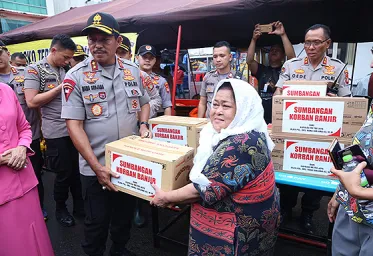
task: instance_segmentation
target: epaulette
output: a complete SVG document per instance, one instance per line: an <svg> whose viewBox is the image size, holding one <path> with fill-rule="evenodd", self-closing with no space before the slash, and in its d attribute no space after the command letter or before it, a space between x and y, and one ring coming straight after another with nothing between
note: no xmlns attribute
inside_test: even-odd
<svg viewBox="0 0 373 256"><path fill-rule="evenodd" d="M298 57L294 57L296 58L293 58L289 60L286 61L290 63L291 62L300 61L304 58Z"/></svg>
<svg viewBox="0 0 373 256"><path fill-rule="evenodd" d="M72 73L77 71L84 67L87 67L89 63L86 58L85 60L79 63L68 71L68 72Z"/></svg>
<svg viewBox="0 0 373 256"><path fill-rule="evenodd" d="M133 62L126 59L125 59L118 57L118 61L120 61L124 64L132 66L138 68L138 66Z"/></svg>
<svg viewBox="0 0 373 256"><path fill-rule="evenodd" d="M15 68L17 67L11 66L11 70L13 74L14 75L18 74L18 70Z"/></svg>

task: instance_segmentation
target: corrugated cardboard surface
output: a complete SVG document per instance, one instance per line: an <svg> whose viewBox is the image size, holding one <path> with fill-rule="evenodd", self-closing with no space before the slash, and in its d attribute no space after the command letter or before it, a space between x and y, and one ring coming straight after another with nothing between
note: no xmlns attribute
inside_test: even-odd
<svg viewBox="0 0 373 256"><path fill-rule="evenodd" d="M175 145L171 146L177 146L177 150L172 149L169 143L156 141L154 144L150 143L151 139L143 139L130 136L130 137L115 141L106 145L105 159L107 168L111 168L111 152L115 152L120 154L125 155L160 164L163 166L162 175L162 184L161 188L166 191L177 189L189 183L189 173L193 165L194 148ZM143 195L134 191L123 188L119 186L115 186L121 191L149 201L151 200L151 197Z"/></svg>
<svg viewBox="0 0 373 256"><path fill-rule="evenodd" d="M188 146L196 149L198 146L199 138L198 131L197 127L198 127L207 123L209 121L205 118L194 118L190 117L170 116L161 116L149 120L149 123L151 127L156 124L168 125L177 126L187 127L187 140L186 138L187 144L184 146ZM157 140L156 136L154 139Z"/></svg>
<svg viewBox="0 0 373 256"><path fill-rule="evenodd" d="M325 178L326 176L315 173L314 175L305 173L301 173L293 171L283 170L284 152L284 141L287 140L298 140L316 142L326 142L330 144L333 140L335 138L328 138L330 137L323 138L321 139L312 137L294 136L283 136L271 134L270 136L275 144L275 147L272 152L272 160L274 164L274 167L275 171L281 172L292 173L311 176L317 177L321 177ZM352 144L352 140L350 139L339 138L338 141L346 147ZM331 178L336 179L334 176L328 176L328 178ZM315 162L315 165L317 165L317 162Z"/></svg>
<svg viewBox="0 0 373 256"><path fill-rule="evenodd" d="M283 108L283 100L292 100L323 101L329 102L332 101L340 101L344 102L344 112L343 117L342 136L340 137L347 138L352 138L354 135L360 128L363 124L366 118L368 106L368 100L364 98L352 97L319 97L316 99L313 97L296 97L278 96L274 96L273 99L272 122L272 132L274 135L289 136L299 136L311 138L319 138L321 139L327 136L317 135L298 134L292 133L286 133L282 132Z"/></svg>

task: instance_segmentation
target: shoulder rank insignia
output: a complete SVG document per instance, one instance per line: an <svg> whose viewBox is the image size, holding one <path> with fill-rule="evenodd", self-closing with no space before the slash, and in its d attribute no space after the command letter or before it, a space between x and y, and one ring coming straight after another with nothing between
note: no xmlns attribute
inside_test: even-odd
<svg viewBox="0 0 373 256"><path fill-rule="evenodd" d="M309 61L308 63L308 57L305 57L304 60L304 65L308 65Z"/></svg>
<svg viewBox="0 0 373 256"><path fill-rule="evenodd" d="M168 83L166 82L164 85L165 88L167 93L171 92L170 91Z"/></svg>
<svg viewBox="0 0 373 256"><path fill-rule="evenodd" d="M323 65L327 65L327 57L325 56L322 63Z"/></svg>
<svg viewBox="0 0 373 256"><path fill-rule="evenodd" d="M17 69L15 67L11 67L11 70L14 75L18 73Z"/></svg>
<svg viewBox="0 0 373 256"><path fill-rule="evenodd" d="M118 64L120 68L124 68L124 66L122 60L119 58L117 58Z"/></svg>
<svg viewBox="0 0 373 256"><path fill-rule="evenodd" d="M96 62L93 60L92 59L91 64L92 71L97 71L98 70L98 66Z"/></svg>

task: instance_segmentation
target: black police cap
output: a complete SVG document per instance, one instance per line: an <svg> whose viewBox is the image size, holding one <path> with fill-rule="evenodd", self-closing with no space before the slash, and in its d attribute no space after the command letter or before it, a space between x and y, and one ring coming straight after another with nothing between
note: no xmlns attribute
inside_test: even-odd
<svg viewBox="0 0 373 256"><path fill-rule="evenodd" d="M138 55L142 56L148 53L152 54L153 56L157 56L156 50L155 47L154 47L150 45L142 45L138 50Z"/></svg>
<svg viewBox="0 0 373 256"><path fill-rule="evenodd" d="M109 35L119 35L119 32L120 28L118 23L114 17L110 14L106 13L98 12L90 16L87 22L87 27L85 27L82 31L82 33L87 34L88 34L91 29L97 29Z"/></svg>
<svg viewBox="0 0 373 256"><path fill-rule="evenodd" d="M120 46L120 47L129 52L131 52L131 43L129 39L125 36L122 35L123 40Z"/></svg>

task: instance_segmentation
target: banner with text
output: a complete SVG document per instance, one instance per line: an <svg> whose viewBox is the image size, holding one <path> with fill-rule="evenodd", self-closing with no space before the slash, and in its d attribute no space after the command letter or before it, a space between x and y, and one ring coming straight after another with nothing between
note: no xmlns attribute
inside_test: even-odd
<svg viewBox="0 0 373 256"><path fill-rule="evenodd" d="M24 53L27 59L28 63L34 63L42 59L48 55L50 46L52 39L44 39L40 40L10 45L6 45L11 54L16 52L20 52ZM72 39L75 43L83 46L85 53L89 54L88 44L86 36L80 36L78 37L72 37ZM132 53L136 52L135 51L138 34L134 33L122 33L121 35L128 37L131 43Z"/></svg>

